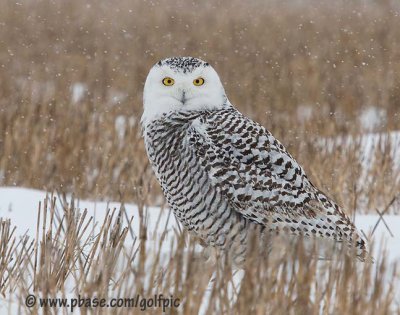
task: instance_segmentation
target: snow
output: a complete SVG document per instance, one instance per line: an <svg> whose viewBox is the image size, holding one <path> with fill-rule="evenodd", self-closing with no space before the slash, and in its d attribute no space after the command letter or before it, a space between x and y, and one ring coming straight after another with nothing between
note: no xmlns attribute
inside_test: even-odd
<svg viewBox="0 0 400 315"><path fill-rule="evenodd" d="M6 219L10 219L12 224L16 226L16 235L23 236L26 231L28 236L34 237L36 232L37 216L39 202L46 198L46 192L37 190L15 187L0 187L0 218ZM377 215L370 214L366 215L358 214L355 219L355 223L357 227L369 236L377 223L373 236L374 243L373 252L373 256L377 258L383 248L387 249L387 263L393 264L400 260L400 215L384 215L383 220ZM162 209L158 207L150 207L144 210L144 216L148 229L148 243L146 241L147 253L151 254L153 249L160 250L162 255L170 253L171 249L171 244L176 244L175 240L176 234L179 229L176 219L168 209ZM89 216L94 216L94 221L101 222L106 214L108 209L120 209L121 204L117 202L101 202L85 200L79 200L76 205L80 210L86 209ZM139 217L139 210L137 206L133 204L125 204L126 211L129 217L133 215L132 225L132 229L134 237L139 235L140 222ZM210 289L204 294L200 314L205 313L212 289ZM239 288L244 273L240 271L234 276L234 286ZM158 249L160 236L165 230L167 239ZM99 225L93 227L93 231L87 233L90 233L99 229ZM17 309L17 304L11 304L12 309ZM150 258L147 263L152 263Z"/></svg>
<svg viewBox="0 0 400 315"><path fill-rule="evenodd" d="M399 260L400 256L400 215L385 215L382 217L384 221L380 220L379 215L368 214L356 215L355 224L359 230L363 231L368 237L378 222L378 224L374 232L373 237L374 246L373 249L373 256L376 257L380 254L382 248L387 249L387 258L389 262L395 262ZM385 222L386 223L388 227L385 226Z"/></svg>
<svg viewBox="0 0 400 315"><path fill-rule="evenodd" d="M78 82L76 83L75 83L71 86L72 102L75 104L82 100L84 96L87 91L87 87L86 84Z"/></svg>
<svg viewBox="0 0 400 315"><path fill-rule="evenodd" d="M47 192L37 190L14 187L0 187L0 218L6 219L10 219L12 224L17 227L16 234L22 236L26 231L28 236L34 237L36 229L39 200L43 202ZM383 219L389 228L387 228L381 219L373 235L373 238L375 243L374 252L378 253L384 243L388 250L388 255L389 261L394 262L400 258L400 215L384 215ZM174 238L174 231L179 230L178 224L175 218L168 209L161 209L158 207L150 207L144 210L144 216L150 234L155 241L166 228L171 238ZM77 202L77 207L82 210L87 209L89 216L93 216L95 221L102 221L108 209L119 209L121 204L117 202L102 202L83 200ZM371 233L380 218L378 214L358 214L355 219L355 225L367 235ZM132 229L134 235L139 235L140 222L139 219L139 210L137 206L133 204L125 204L126 211L129 216L133 216ZM168 247L171 242L164 242ZM169 251L170 247L164 250Z"/></svg>
<svg viewBox="0 0 400 315"><path fill-rule="evenodd" d="M351 136L330 138L321 138L318 143L318 144L326 149L330 152L335 148L340 147L345 150L349 149L353 146L358 146L360 150L360 160L366 168L370 167L374 160L376 151L385 152L389 147L390 151L388 152L396 164L395 167L400 168L400 160L395 158L400 155L400 130L387 133L366 133L355 137Z"/></svg>
<svg viewBox="0 0 400 315"><path fill-rule="evenodd" d="M377 150L390 154L393 160L393 171L400 171L400 159L396 158L400 155L400 130L389 133L368 133L355 137L341 137L322 139L317 144L326 150L331 151L337 147L341 147L344 151L356 144L360 149L360 161L363 165L365 174L360 174L360 181L366 179L368 170L373 164ZM26 231L28 236L35 237L39 201L45 200L46 192L37 190L14 187L0 187L0 218L11 218L11 223L17 227L16 234L23 235ZM389 260L393 262L400 257L400 216L386 214L381 221L378 214L358 214L355 219L355 225L367 235L371 232L378 221L380 221L374 233L375 246L374 251L378 253L383 245L387 246ZM157 207L148 207L144 212L145 219L150 234L156 240L166 229L168 238L176 238L175 231L180 229L175 218L168 209L161 209ZM80 210L87 209L89 216L93 216L94 222L102 221L108 209L120 209L121 204L117 202L103 202L84 200L78 200L77 206ZM140 224L138 207L133 204L125 204L126 211L128 216L133 216L132 227L133 235L139 235L139 228ZM133 117L127 117L120 115L115 122L115 128L121 139L129 123L130 126ZM97 177L97 172L94 172L93 177ZM91 232L97 232L94 227ZM171 242L163 242L168 245ZM384 225L384 220L388 227Z"/></svg>
<svg viewBox="0 0 400 315"><path fill-rule="evenodd" d="M331 138L320 138L316 145L329 154L335 150L340 149L343 155L356 149L358 150L358 160L363 170L360 172L358 182L360 187L374 182L375 181L373 169L381 163L381 157L384 156L386 161L390 159L391 163L390 167L393 174L400 174L400 159L398 158L400 155L400 131L394 131L387 133L366 133L356 136L343 136ZM360 207L366 207L362 204L367 200L359 200ZM367 213L367 209L360 209ZM397 183L393 181L392 185L396 185ZM396 180L400 180L398 176Z"/></svg>
<svg viewBox="0 0 400 315"><path fill-rule="evenodd" d="M125 116L124 115L120 115L116 117L115 122L115 129L117 133L119 140L119 141L121 144L122 145L124 141L124 138L126 130L127 120Z"/></svg>
<svg viewBox="0 0 400 315"><path fill-rule="evenodd" d="M13 187L0 187L0 219L11 219L11 225L16 227L15 236L22 236L25 234L31 238L36 236L39 201L43 206L43 202L46 197L46 192L37 190ZM149 255L159 253L167 257L170 252L177 244L176 232L179 228L176 219L168 209L161 209L158 207L149 207L143 210L143 219L146 224L147 230L147 235L146 250L148 254L147 263L151 264L152 260ZM121 208L121 204L117 202L102 202L83 200L75 200L75 207L82 211L87 210L87 218L93 217L93 222L83 235L83 239L90 238L100 232L101 225L108 211L118 210ZM130 229L129 237L125 240L127 246L134 245L133 250L137 249L140 243L135 240L139 236L140 226L140 215L138 207L133 204L124 204L126 213L129 218L133 217ZM56 206L60 213L62 213L62 206L57 197ZM49 225L49 220L47 220L47 229ZM162 237L164 242L159 242ZM71 198L67 196L67 202ZM114 215L115 222L117 215ZM165 264L169 261L166 259Z"/></svg>
<svg viewBox="0 0 400 315"><path fill-rule="evenodd" d="M371 131L382 126L382 125L386 125L387 119L387 115L386 110L378 107L373 106L369 106L364 109L361 113L359 120L364 131Z"/></svg>
<svg viewBox="0 0 400 315"><path fill-rule="evenodd" d="M108 90L107 94L108 104L111 105L115 105L119 104L125 100L127 99L128 95L123 91L110 87Z"/></svg>
<svg viewBox="0 0 400 315"><path fill-rule="evenodd" d="M304 122L305 122L311 119L313 114L313 105L303 104L298 106L297 107L297 116L299 121Z"/></svg>

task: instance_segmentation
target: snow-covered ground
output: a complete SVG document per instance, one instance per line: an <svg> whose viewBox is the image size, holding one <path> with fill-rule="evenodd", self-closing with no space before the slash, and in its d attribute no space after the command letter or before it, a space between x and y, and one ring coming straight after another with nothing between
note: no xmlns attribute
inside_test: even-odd
<svg viewBox="0 0 400 315"><path fill-rule="evenodd" d="M39 201L43 201L46 196L46 192L37 190L12 187L0 187L0 218L10 218L12 225L17 226L16 235L23 235L26 231L29 236L35 237ZM366 235L370 235L376 224L378 224L373 235L375 246L374 251L376 255L379 251L381 246L386 246L389 261L394 262L400 258L400 215L385 215L381 221L378 215L360 215L356 216L355 223L358 228L363 231ZM175 218L168 209L162 209L155 207L151 207L145 210L145 219L146 219L150 238L156 239L165 229L165 226L171 233L167 236L174 237L174 231L180 230ZM95 221L102 221L108 209L120 209L120 204L115 202L100 202L80 200L77 206L80 210L87 209L89 216L93 216ZM125 206L128 216L133 216L132 228L134 235L139 235L139 211L137 206L133 204L126 204Z"/></svg>
<svg viewBox="0 0 400 315"><path fill-rule="evenodd" d="M0 187L0 218L4 219L9 218L12 224L17 227L17 234L23 235L26 231L28 236L35 237L39 202L43 202L46 197L46 192L38 190L13 187ZM89 218L92 215L95 222L101 222L104 218L108 209L112 210L115 209L119 210L122 204L115 202L101 202L82 200L75 200L75 207L82 211L87 208ZM178 227L174 216L170 215L168 209L161 209L157 207L150 207L144 210L145 213L148 230L154 232L157 224L164 230L165 225L169 215L168 229L172 229ZM137 236L139 233L139 228L140 224L138 206L131 204L124 204L128 216L133 216L132 229ZM61 206L57 202L56 205Z"/></svg>
<svg viewBox="0 0 400 315"><path fill-rule="evenodd" d="M400 156L400 131L394 131L389 133L366 133L355 137L351 136L330 138L321 138L319 142L318 141L319 146L325 149L329 152L336 148L340 147L345 153L347 149L352 149L356 145L360 150L360 162L362 162L365 171L368 171L376 157L376 152L388 153L394 162L393 166L394 170L400 170L400 159L397 158Z"/></svg>
<svg viewBox="0 0 400 315"><path fill-rule="evenodd" d="M0 218L10 218L12 225L17 227L16 235L22 235L26 233L31 237L35 237L39 202L46 198L46 192L37 190L13 187L0 187ZM373 236L374 243L375 243L373 255L376 259L381 252L382 248L386 249L388 263L393 264L400 261L400 215L386 215L381 218L377 215L357 215L355 221L356 226L368 236L375 229ZM168 209L162 209L155 207L149 207L145 212L145 218L148 229L148 242L145 244L151 254L151 248L158 250L157 246L161 243L157 241L163 232L167 230L167 238L173 239L179 229L178 224L175 218ZM76 205L81 211L87 208L88 216L93 216L95 222L102 222L106 214L108 209L120 208L120 203L112 202L111 203L81 200ZM138 207L133 204L126 204L125 206L128 216L133 216L132 229L134 235L139 235L139 228L140 224ZM18 304L14 300L10 300L7 308L9 313L14 314L18 314ZM209 297L210 299L211 289L203 297L202 307L200 313L203 314L207 308ZM243 275L240 271L234 278L235 287L239 287ZM165 253L169 251L172 242L166 241L160 251ZM396 294L398 300L400 300L400 296ZM99 229L97 225L93 230Z"/></svg>

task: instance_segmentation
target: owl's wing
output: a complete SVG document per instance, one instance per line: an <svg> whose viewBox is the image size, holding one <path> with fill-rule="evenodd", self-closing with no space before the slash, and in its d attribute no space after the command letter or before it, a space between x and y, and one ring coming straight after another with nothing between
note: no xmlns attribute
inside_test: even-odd
<svg viewBox="0 0 400 315"><path fill-rule="evenodd" d="M331 237L338 241L345 239L352 241L352 235L355 231L355 227L348 218L337 205L311 184L304 171L290 154L286 150L264 127L244 116L236 110L232 109L194 119L188 132L188 140L213 185L225 196L236 211L251 221L264 225L280 227L284 226L296 234L304 232L308 235Z"/></svg>
<svg viewBox="0 0 400 315"><path fill-rule="evenodd" d="M189 144L194 147L197 156L208 175L213 185L217 187L243 215L261 223L264 216L270 212L288 212L295 215L311 216L305 210L303 205L311 200L310 191L313 187L307 178L303 170L281 144L263 127L237 112L231 111L226 120L213 117L213 119L205 119L201 117L193 121L192 125L189 131Z"/></svg>

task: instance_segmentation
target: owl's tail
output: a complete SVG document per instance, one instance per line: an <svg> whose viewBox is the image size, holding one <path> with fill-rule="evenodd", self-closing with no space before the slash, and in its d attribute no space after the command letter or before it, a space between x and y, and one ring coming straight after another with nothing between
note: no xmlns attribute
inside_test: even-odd
<svg viewBox="0 0 400 315"><path fill-rule="evenodd" d="M326 216L326 220L335 226L335 237L337 241L344 242L348 250L356 256L359 261L366 262L373 262L373 259L369 252L367 242L361 233L350 219L340 207L323 193L320 191L318 191L317 198L324 209L322 211Z"/></svg>

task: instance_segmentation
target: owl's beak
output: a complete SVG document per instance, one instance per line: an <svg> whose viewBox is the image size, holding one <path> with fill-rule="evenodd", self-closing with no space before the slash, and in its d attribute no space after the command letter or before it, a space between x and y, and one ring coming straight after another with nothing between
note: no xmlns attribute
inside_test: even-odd
<svg viewBox="0 0 400 315"><path fill-rule="evenodd" d="M186 93L184 90L182 93L181 102L184 104L186 101Z"/></svg>

